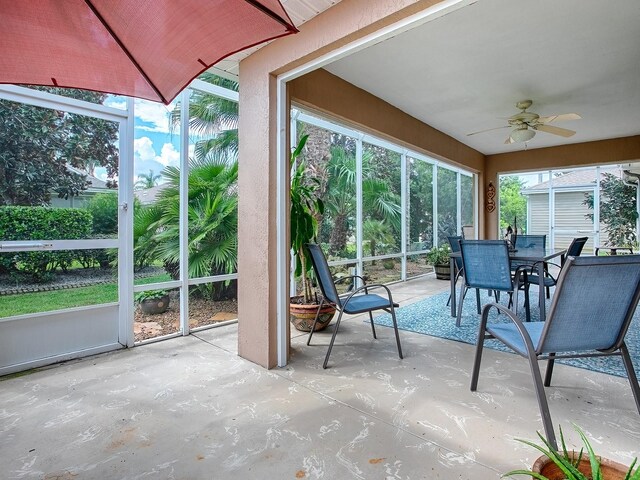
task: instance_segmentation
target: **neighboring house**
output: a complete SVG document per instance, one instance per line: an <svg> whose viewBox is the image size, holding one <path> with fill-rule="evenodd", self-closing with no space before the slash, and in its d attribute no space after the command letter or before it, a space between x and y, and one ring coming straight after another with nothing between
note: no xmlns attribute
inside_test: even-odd
<svg viewBox="0 0 640 480"><path fill-rule="evenodd" d="M161 184L155 186L151 188L146 189L134 190L135 197L139 200L141 204L146 205L154 203L156 201L158 194L168 186L168 184Z"/></svg>
<svg viewBox="0 0 640 480"><path fill-rule="evenodd" d="M106 182L100 179L74 167L67 165L67 169L72 172L77 174L84 175L90 183L87 189L83 191L77 196L71 196L67 199L59 198L57 192L52 192L51 197L50 206L57 208L84 208L92 197L99 193L113 192L117 194L117 189L108 188Z"/></svg>
<svg viewBox="0 0 640 480"><path fill-rule="evenodd" d="M600 222L599 228L595 228L594 221L589 218L589 213L599 218L598 211L590 210L584 203L587 193L595 194L597 185L596 178L596 167L568 172L523 190L522 194L527 196L527 221L528 229L527 234L547 234L547 244L555 248L566 248L574 237L588 236L589 240L585 246L585 252L592 252L595 247L606 244L608 235L604 224ZM600 177L605 173L610 173L621 179L623 169L616 167L599 167Z"/></svg>

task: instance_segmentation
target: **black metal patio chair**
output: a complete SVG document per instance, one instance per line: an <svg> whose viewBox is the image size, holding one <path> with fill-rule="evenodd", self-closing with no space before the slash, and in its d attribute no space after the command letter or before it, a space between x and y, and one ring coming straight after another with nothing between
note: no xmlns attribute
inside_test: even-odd
<svg viewBox="0 0 640 480"><path fill-rule="evenodd" d="M568 257L559 277L556 289L546 321L525 323L514 312L499 304L488 304L483 308L471 381L471 390L476 392L484 342L488 339L499 340L519 355L528 359L546 436L551 445L557 449L557 444L544 387L550 385L555 359L565 358L592 357L617 355L622 357L638 411L640 414L640 389L631 358L624 340L640 297L640 255L619 257ZM488 323L488 315L492 307L507 315L509 323ZM544 383L541 376L538 360L548 360Z"/></svg>
<svg viewBox="0 0 640 480"><path fill-rule="evenodd" d="M557 277L548 272L548 265L553 265L557 267L561 270L566 262L566 258L570 256L572 257L576 257L580 256L585 245L588 240L588 237L579 237L573 239L567 250L567 253L559 265L552 262L546 262L545 267L545 272L543 280L545 287L549 293L549 289L557 284ZM527 280L530 284L539 285L539 277L537 273L537 263L534 263L531 267L531 269L527 276ZM547 298L549 298L549 294L547 292Z"/></svg>
<svg viewBox="0 0 640 480"><path fill-rule="evenodd" d="M394 309L400 305L393 302L392 295L388 287L381 284L374 284L366 285L363 278L359 276L342 277L340 281L347 279L359 279L364 284L350 291L345 295L339 296L325 256L318 244L306 244L310 253L313 266L323 297L318 312L326 300L335 304L339 314L335 323L332 336L323 365L323 369L326 369L343 314L355 314L368 313L374 339L377 339L372 312L378 310L384 310L391 314L399 357L403 358L398 328ZM373 288L381 288L386 290L386 298L369 292ZM307 341L309 346L318 319L317 313Z"/></svg>

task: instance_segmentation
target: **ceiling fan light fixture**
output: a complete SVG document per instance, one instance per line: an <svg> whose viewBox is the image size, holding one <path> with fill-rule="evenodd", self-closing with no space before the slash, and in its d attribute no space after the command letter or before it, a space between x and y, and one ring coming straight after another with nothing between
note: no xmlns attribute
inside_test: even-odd
<svg viewBox="0 0 640 480"><path fill-rule="evenodd" d="M526 128L518 129L513 130L511 134L511 138L514 142L518 143L522 142L526 142L530 140L534 137L536 132L534 130Z"/></svg>

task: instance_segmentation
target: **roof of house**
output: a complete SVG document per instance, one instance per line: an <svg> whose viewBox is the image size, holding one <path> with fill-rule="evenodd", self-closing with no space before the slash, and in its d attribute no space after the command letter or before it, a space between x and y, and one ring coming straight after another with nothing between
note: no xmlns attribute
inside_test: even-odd
<svg viewBox="0 0 640 480"><path fill-rule="evenodd" d="M581 169L572 171L537 184L531 187L522 190L522 195L546 193L551 185L554 188L560 188L583 187L587 188L596 183L595 173L595 169ZM613 167L604 167L600 169L600 174L609 173L619 178L621 177L621 169L617 166Z"/></svg>
<svg viewBox="0 0 640 480"><path fill-rule="evenodd" d="M159 193L169 185L165 183L146 189L134 190L134 194L139 201L143 204L149 204L155 202Z"/></svg>
<svg viewBox="0 0 640 480"><path fill-rule="evenodd" d="M92 190L108 190L106 189L112 190L107 186L107 182L101 179L89 174L85 171L79 169L68 164L66 166L69 171L79 175L84 175L89 184L87 189Z"/></svg>

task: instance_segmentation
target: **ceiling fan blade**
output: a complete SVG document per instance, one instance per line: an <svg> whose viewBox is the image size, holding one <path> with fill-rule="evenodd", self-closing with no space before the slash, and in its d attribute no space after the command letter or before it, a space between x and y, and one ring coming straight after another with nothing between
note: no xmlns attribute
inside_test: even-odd
<svg viewBox="0 0 640 480"><path fill-rule="evenodd" d="M548 125L536 125L534 128L539 131L541 131L552 134L557 135L564 137L569 137L573 136L576 132L571 130L566 129Z"/></svg>
<svg viewBox="0 0 640 480"><path fill-rule="evenodd" d="M568 114L550 115L552 116L539 117L538 122L543 123L548 123L560 121L575 120L581 119L581 116L575 113L566 113Z"/></svg>
<svg viewBox="0 0 640 480"><path fill-rule="evenodd" d="M504 144L510 144L514 143L514 141L510 135L505 141Z"/></svg>
<svg viewBox="0 0 640 480"><path fill-rule="evenodd" d="M504 126L488 129L471 133L467 134L467 136L470 136L478 134L487 132L501 129L510 127L510 125L505 125L507 126Z"/></svg>

